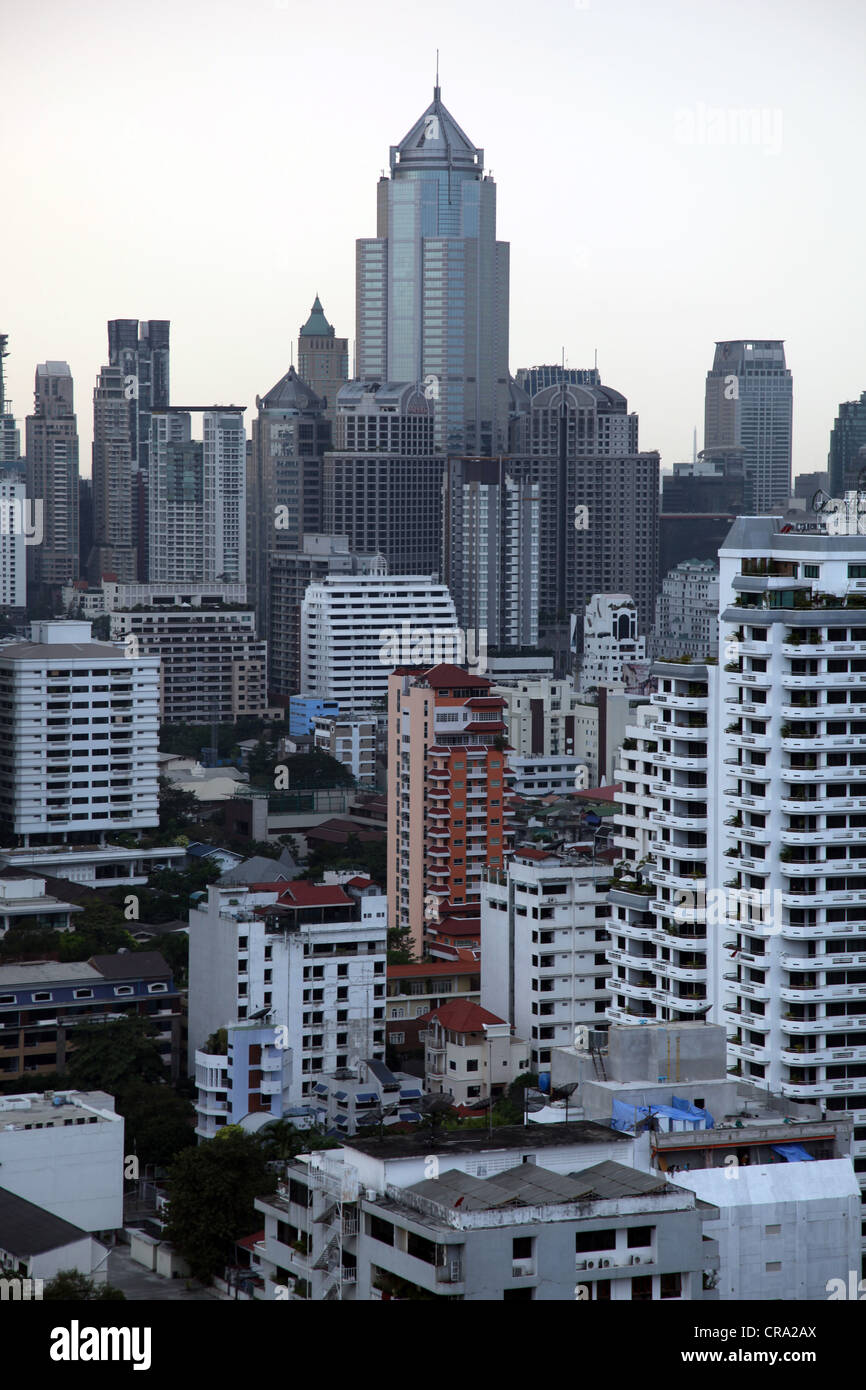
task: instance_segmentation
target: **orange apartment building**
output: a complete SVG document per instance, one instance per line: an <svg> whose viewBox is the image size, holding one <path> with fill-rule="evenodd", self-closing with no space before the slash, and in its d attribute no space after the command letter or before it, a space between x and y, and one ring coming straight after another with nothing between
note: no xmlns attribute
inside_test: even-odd
<svg viewBox="0 0 866 1390"><path fill-rule="evenodd" d="M511 839L512 814L503 698L490 695L491 681L452 665L442 664L429 668L398 668L389 679L388 731L388 924L410 930L413 951L420 957L425 952L425 923L480 901L482 874L488 867L503 867Z"/></svg>

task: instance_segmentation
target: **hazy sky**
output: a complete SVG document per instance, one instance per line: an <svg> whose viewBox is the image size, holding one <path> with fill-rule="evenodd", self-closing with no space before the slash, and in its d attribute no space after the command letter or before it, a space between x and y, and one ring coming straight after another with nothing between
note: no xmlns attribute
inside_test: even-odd
<svg viewBox="0 0 866 1390"><path fill-rule="evenodd" d="M172 402L248 404L280 378L316 291L339 334L354 339L354 240L375 234L375 184L389 153L431 100L437 47L444 103L484 155L498 185L498 235L511 243L511 368L559 360L563 346L571 366L591 365L596 347L603 380L625 393L640 417L640 446L661 450L663 467L691 455L693 427L703 444L703 385L716 338L783 337L794 378L794 469L823 469L837 404L866 390L866 183L863 176L866 10L861 0L665 0L442 0L432 3L259 0L0 0L0 89L3 99L0 331L9 333L8 388L23 430L37 361L66 359L74 374L83 472L90 473L92 387L106 356L109 317L170 318Z"/></svg>

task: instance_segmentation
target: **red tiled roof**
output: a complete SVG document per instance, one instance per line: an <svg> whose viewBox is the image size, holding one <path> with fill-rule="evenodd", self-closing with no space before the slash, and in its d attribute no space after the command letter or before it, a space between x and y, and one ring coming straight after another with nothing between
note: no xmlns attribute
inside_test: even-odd
<svg viewBox="0 0 866 1390"><path fill-rule="evenodd" d="M520 847L514 851L515 857L521 857L533 860L541 860L552 856L550 852L530 847Z"/></svg>
<svg viewBox="0 0 866 1390"><path fill-rule="evenodd" d="M449 916L444 919L435 926L435 935L440 936L480 936L481 925L479 917L462 919Z"/></svg>
<svg viewBox="0 0 866 1390"><path fill-rule="evenodd" d="M349 880L345 886L349 886L360 889L364 889L372 886L376 886L373 880L360 876L356 876Z"/></svg>
<svg viewBox="0 0 866 1390"><path fill-rule="evenodd" d="M435 1019L447 1030L459 1033L482 1033L484 1024L501 1024L506 1021L475 1003L467 1000L452 1000L446 1004L438 1007L421 1016L422 1019Z"/></svg>
<svg viewBox="0 0 866 1390"><path fill-rule="evenodd" d="M252 1250L253 1246L259 1241L263 1241L265 1237L265 1232L263 1228L262 1230L251 1234L235 1241L235 1245L248 1250Z"/></svg>
<svg viewBox="0 0 866 1390"><path fill-rule="evenodd" d="M305 880L295 880L283 886L279 901L286 906L352 906L352 901L340 885L325 885L313 884Z"/></svg>
<svg viewBox="0 0 866 1390"><path fill-rule="evenodd" d="M618 795L622 790L622 784L613 784L609 786L586 789L574 793L578 798L592 801L613 802L618 799Z"/></svg>
<svg viewBox="0 0 866 1390"><path fill-rule="evenodd" d="M490 689L493 682L452 664L443 663L428 669L424 673L424 677L429 685L434 688L445 688L453 686L464 688L471 687Z"/></svg>

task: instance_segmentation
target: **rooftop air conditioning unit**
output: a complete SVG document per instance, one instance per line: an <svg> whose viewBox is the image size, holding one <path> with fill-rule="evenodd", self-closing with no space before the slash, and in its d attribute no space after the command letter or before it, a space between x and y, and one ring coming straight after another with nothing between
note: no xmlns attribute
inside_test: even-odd
<svg viewBox="0 0 866 1390"><path fill-rule="evenodd" d="M378 1196L376 1189L371 1188L367 1188L365 1192L366 1199L369 1201L376 1201Z"/></svg>

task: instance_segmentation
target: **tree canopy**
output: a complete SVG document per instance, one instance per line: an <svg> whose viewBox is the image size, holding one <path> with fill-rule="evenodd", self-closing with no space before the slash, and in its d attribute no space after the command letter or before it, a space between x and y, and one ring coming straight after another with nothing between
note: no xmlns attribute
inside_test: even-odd
<svg viewBox="0 0 866 1390"><path fill-rule="evenodd" d="M231 1257L233 1242L260 1229L263 1220L254 1207L254 1198L274 1192L277 1178L268 1168L264 1146L254 1137L230 1127L214 1138L182 1152L171 1167L169 1178L169 1203L166 1236L188 1263L194 1277L207 1281L220 1272Z"/></svg>

